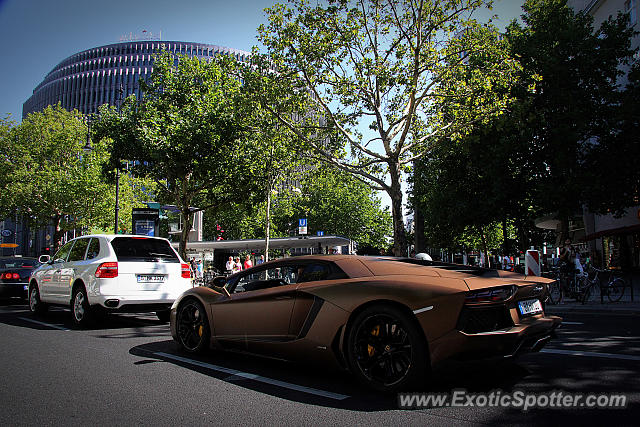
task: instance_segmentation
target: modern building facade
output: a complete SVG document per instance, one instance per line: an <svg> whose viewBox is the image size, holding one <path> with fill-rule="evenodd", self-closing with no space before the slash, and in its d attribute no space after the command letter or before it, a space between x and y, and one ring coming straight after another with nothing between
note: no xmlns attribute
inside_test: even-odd
<svg viewBox="0 0 640 427"><path fill-rule="evenodd" d="M117 43L88 49L70 56L56 65L33 91L32 95L23 105L23 120L29 113L41 111L48 106L60 103L62 107L70 111L76 109L85 115L96 113L101 105L106 104L117 106L129 95L135 94L139 100L141 96L139 81L149 78L152 72L155 56L165 51L190 57L196 57L206 60L218 55L233 55L239 60L246 60L251 53L245 51L209 44L177 41L140 40ZM36 256L43 253L50 253L54 246L52 228L38 229L31 229L17 217L1 220L0 255L26 255ZM202 213L198 214L193 227L189 240L198 241L202 240ZM67 237L71 238L76 237L72 230ZM175 234L179 229L172 229L170 234Z"/></svg>
<svg viewBox="0 0 640 427"><path fill-rule="evenodd" d="M34 90L32 95L23 105L23 119L30 113L43 110L46 106L60 104L69 111L76 109L85 115L97 112L99 106L105 104L116 105L132 93L140 98L140 86L138 82L149 77L153 69L154 56L164 51L205 59L221 54L233 55L240 60L245 60L250 54L249 52L208 44L174 41L145 40L112 44L89 49L70 56L54 67Z"/></svg>

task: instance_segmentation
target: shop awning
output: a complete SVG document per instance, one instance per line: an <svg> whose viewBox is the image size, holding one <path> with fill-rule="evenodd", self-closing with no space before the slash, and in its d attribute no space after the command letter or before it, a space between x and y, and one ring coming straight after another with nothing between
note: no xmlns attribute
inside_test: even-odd
<svg viewBox="0 0 640 427"><path fill-rule="evenodd" d="M609 236L630 234L640 232L640 223L635 225L615 228L611 229L603 230L584 236L584 241L594 240L599 238Z"/></svg>
<svg viewBox="0 0 640 427"><path fill-rule="evenodd" d="M270 239L269 244L270 249L316 248L321 247L325 247L346 246L350 244L350 240L346 238L338 236L311 236L307 237L298 237L276 238ZM265 239L246 239L244 240L225 240L215 241L187 242L187 252L201 252L219 250L239 251L242 250L265 250ZM178 248L179 242L172 242L172 246Z"/></svg>

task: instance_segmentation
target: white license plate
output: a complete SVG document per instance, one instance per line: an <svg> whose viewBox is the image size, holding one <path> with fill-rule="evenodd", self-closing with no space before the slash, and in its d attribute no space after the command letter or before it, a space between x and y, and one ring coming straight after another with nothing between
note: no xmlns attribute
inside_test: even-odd
<svg viewBox="0 0 640 427"><path fill-rule="evenodd" d="M528 300L520 301L518 304L520 312L523 315L535 314L540 313L543 311L541 303L539 299L532 299Z"/></svg>
<svg viewBox="0 0 640 427"><path fill-rule="evenodd" d="M162 275L137 275L137 282L140 283L160 283L164 282L166 276Z"/></svg>

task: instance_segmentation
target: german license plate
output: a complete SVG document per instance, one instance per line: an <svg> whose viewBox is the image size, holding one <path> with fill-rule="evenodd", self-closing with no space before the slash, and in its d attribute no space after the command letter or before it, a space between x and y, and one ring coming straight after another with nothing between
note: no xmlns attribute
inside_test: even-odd
<svg viewBox="0 0 640 427"><path fill-rule="evenodd" d="M160 283L164 282L166 276L162 275L137 275L137 282L140 283Z"/></svg>
<svg viewBox="0 0 640 427"><path fill-rule="evenodd" d="M540 313L543 311L541 303L539 299L532 299L528 300L520 301L518 304L521 315L528 315Z"/></svg>

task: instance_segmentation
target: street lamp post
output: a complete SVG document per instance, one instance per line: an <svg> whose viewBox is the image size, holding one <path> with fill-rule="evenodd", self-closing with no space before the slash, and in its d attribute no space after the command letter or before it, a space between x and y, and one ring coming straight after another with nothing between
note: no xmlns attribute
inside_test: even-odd
<svg viewBox="0 0 640 427"><path fill-rule="evenodd" d="M119 204L119 163L116 169L116 181L115 204L115 213L114 230L114 234L118 234L119 212L120 209ZM119 116L121 113L121 108L123 93L124 91L122 83L118 90L118 110Z"/></svg>

